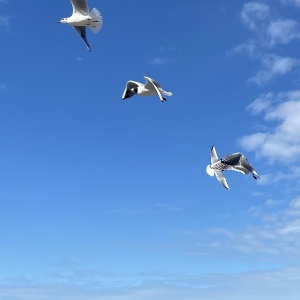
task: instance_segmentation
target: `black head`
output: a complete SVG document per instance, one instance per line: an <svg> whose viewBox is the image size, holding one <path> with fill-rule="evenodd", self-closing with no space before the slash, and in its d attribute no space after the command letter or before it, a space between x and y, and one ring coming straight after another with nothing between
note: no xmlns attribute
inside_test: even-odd
<svg viewBox="0 0 300 300"><path fill-rule="evenodd" d="M124 98L123 96L123 100L124 100L133 96L136 94L137 94L138 88L136 87L133 88L129 90L129 88L126 92Z"/></svg>

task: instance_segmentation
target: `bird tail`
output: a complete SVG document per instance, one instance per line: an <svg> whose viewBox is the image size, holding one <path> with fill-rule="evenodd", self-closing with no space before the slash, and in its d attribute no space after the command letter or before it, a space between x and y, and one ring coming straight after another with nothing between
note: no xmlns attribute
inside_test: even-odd
<svg viewBox="0 0 300 300"><path fill-rule="evenodd" d="M95 8L94 8L90 11L89 15L91 18L91 22L90 27L91 31L95 34L99 32L101 30L103 23L103 19L101 15L100 11Z"/></svg>
<svg viewBox="0 0 300 300"><path fill-rule="evenodd" d="M215 172L214 171L210 166L209 164L206 168L206 171L209 176L214 176Z"/></svg>
<svg viewBox="0 0 300 300"><path fill-rule="evenodd" d="M254 169L252 172L252 174L254 178L255 179L259 179L260 177Z"/></svg>
<svg viewBox="0 0 300 300"><path fill-rule="evenodd" d="M167 96L172 96L172 93L167 91L163 91L163 94Z"/></svg>

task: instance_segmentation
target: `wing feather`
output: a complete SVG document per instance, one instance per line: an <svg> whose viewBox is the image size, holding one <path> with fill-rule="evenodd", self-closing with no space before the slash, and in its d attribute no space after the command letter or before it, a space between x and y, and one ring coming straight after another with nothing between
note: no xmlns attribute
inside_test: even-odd
<svg viewBox="0 0 300 300"><path fill-rule="evenodd" d="M217 162L218 161L218 157L215 146L213 145L211 149L211 164L213 164Z"/></svg>
<svg viewBox="0 0 300 300"><path fill-rule="evenodd" d="M221 171L215 171L216 176L219 182L227 189L229 189L229 187L227 183L226 179L223 175Z"/></svg>
<svg viewBox="0 0 300 300"><path fill-rule="evenodd" d="M151 78L144 76L144 77L146 80L145 88L150 89L154 87L161 101L164 101L164 98L163 98L161 93L159 89L160 86L153 80Z"/></svg>
<svg viewBox="0 0 300 300"><path fill-rule="evenodd" d="M84 26L73 26L74 29L79 33L81 37L84 41L87 47L88 51L91 51L91 48L88 42L86 35L86 27Z"/></svg>
<svg viewBox="0 0 300 300"><path fill-rule="evenodd" d="M86 0L70 0L73 8L73 14L80 13L78 14L87 15L89 14L89 9L88 4Z"/></svg>

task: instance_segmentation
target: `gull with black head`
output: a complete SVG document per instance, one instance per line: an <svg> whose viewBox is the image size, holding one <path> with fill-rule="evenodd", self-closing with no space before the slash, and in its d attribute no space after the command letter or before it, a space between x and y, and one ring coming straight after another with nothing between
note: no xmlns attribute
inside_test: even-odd
<svg viewBox="0 0 300 300"><path fill-rule="evenodd" d="M124 100L131 97L135 95L142 96L151 96L156 94L158 95L161 102L168 100L162 96L164 95L168 96L172 96L172 93L164 90L162 89L161 85L154 80L149 77L144 76L145 80L146 78L146 82L145 84L131 80L127 82L125 89L123 93L122 98Z"/></svg>

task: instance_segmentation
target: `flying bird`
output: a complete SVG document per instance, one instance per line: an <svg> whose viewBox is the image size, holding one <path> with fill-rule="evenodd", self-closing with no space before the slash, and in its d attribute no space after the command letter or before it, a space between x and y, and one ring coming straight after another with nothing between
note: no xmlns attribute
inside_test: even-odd
<svg viewBox="0 0 300 300"><path fill-rule="evenodd" d="M238 152L228 155L221 159L218 159L217 153L215 147L216 146L212 146L211 151L211 165L206 166L206 171L208 175L212 176L216 175L216 176L219 181L225 188L230 189L225 178L221 172L228 170L232 170L240 172L247 175L251 172L255 180L256 179L260 178L254 168L249 164L247 159L242 153Z"/></svg>
<svg viewBox="0 0 300 300"><path fill-rule="evenodd" d="M71 17L61 19L58 23L63 23L71 25L80 35L84 41L87 47L88 51L91 51L91 48L88 42L86 35L86 28L89 27L93 33L97 33L101 30L103 22L102 17L98 9L94 8L89 12L88 4L86 0L70 0L73 8L73 13Z"/></svg>
<svg viewBox="0 0 300 300"><path fill-rule="evenodd" d="M168 100L162 96L164 95L171 96L172 96L172 93L167 91L163 90L159 83L148 77L144 76L145 80L146 78L146 82L145 84L129 80L126 85L125 89L123 93L122 98L124 100L131 97L135 95L142 96L151 96L157 94L162 102Z"/></svg>

